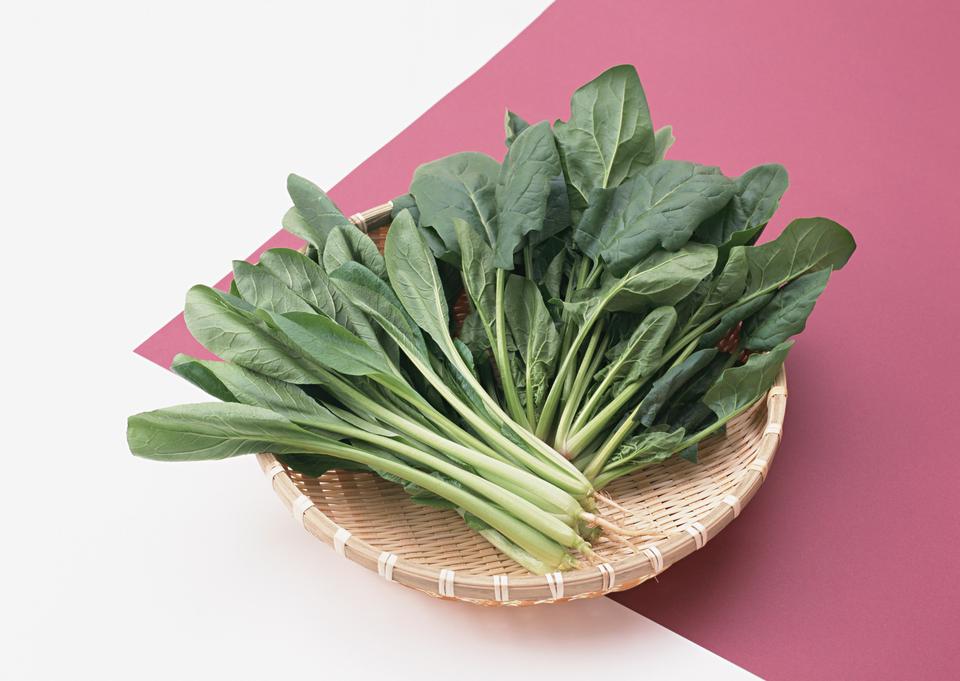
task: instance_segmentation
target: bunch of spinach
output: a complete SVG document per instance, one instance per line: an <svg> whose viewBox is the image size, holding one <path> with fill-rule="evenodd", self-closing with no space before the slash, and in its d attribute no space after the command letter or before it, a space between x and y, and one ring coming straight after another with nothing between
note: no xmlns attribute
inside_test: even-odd
<svg viewBox="0 0 960 681"><path fill-rule="evenodd" d="M670 127L654 130L642 86L633 67L618 65L574 92L569 121L529 123L509 111L505 118L507 154L501 163L483 153L463 152L422 165L414 174L408 194L397 198L382 255L369 237L355 228L318 186L293 175L287 185L294 205L283 218L284 228L307 241L306 254L287 249L267 250L256 265L236 261L231 293L197 286L188 293L184 316L191 333L222 362L178 357L172 369L224 403L186 405L130 417L128 439L134 454L168 460L221 458L260 451L274 451L288 466L314 476L333 468L369 470L403 486L416 502L453 508L486 539L532 571L542 573L573 566L578 554L593 559L590 544L598 525L613 533L629 534L595 514L594 494L615 479L678 454L695 462L699 445L767 392L833 270L844 267L856 244L842 226L823 218L795 220L774 240L755 246L787 186L786 172L778 165L763 165L729 179L718 168L664 158L674 140ZM471 310L460 325L451 314L451 301L466 296Z"/></svg>

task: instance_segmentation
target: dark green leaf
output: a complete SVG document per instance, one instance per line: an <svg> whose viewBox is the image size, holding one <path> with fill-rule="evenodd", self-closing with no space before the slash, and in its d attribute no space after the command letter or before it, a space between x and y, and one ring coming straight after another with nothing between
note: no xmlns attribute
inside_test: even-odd
<svg viewBox="0 0 960 681"><path fill-rule="evenodd" d="M543 122L526 128L516 137L507 154L500 169L495 193L498 211L496 236L493 244L496 266L505 269L513 269L514 252L519 249L527 232L542 231L547 211L547 205L551 179L562 173L553 134L548 123Z"/></svg>
<svg viewBox="0 0 960 681"><path fill-rule="evenodd" d="M787 341L773 348L770 352L751 355L743 366L731 368L724 371L720 378L705 394L703 401L721 420L729 418L742 411L762 396L773 384L794 341Z"/></svg>
<svg viewBox="0 0 960 681"><path fill-rule="evenodd" d="M553 374L561 340L543 300L539 288L532 280L511 274L506 283L504 301L506 320L524 363L524 384L532 398L535 410L541 405Z"/></svg>
<svg viewBox="0 0 960 681"><path fill-rule="evenodd" d="M459 253L453 222L454 218L462 219L479 233L484 235L490 244L494 244L496 233L496 204L495 189L500 168L498 163L488 155L472 152L462 152L422 165L415 172L409 191L415 198L420 211L420 225L432 228L450 252Z"/></svg>
<svg viewBox="0 0 960 681"><path fill-rule="evenodd" d="M818 297L823 292L831 272L829 268L799 277L778 290L770 302L746 322L742 333L746 336L745 347L750 350L770 350L792 336L803 331L808 317L812 311Z"/></svg>
<svg viewBox="0 0 960 681"><path fill-rule="evenodd" d="M755 167L734 180L735 191L729 202L723 210L705 221L696 229L695 238L700 241L718 246L722 253L722 258L734 246L753 243L777 209L781 198L788 186L788 178L786 170L778 164L769 164Z"/></svg>
<svg viewBox="0 0 960 681"><path fill-rule="evenodd" d="M635 176L616 189L612 198L608 199L609 211L601 222L599 232L594 228L595 239L603 260L614 274L623 273L659 246L672 252L685 244L700 223L725 206L733 192L733 183L722 175L716 168L679 161L661 161L639 171Z"/></svg>
<svg viewBox="0 0 960 681"><path fill-rule="evenodd" d="M565 123L558 121L555 126L555 132L563 159L567 177L578 204L584 203L594 188L617 186L639 168L654 161L656 152L653 128L644 92L634 68L628 64L611 68L576 91L572 97L570 120Z"/></svg>
<svg viewBox="0 0 960 681"><path fill-rule="evenodd" d="M716 247L694 243L690 243L674 252L662 250L655 251L620 278L607 278L599 295L610 299L606 309L613 311L626 311L639 310L649 306L674 305L691 293L701 281L713 271L716 259Z"/></svg>
<svg viewBox="0 0 960 681"><path fill-rule="evenodd" d="M648 427L656 423L657 417L666 402L692 378L712 361L717 352L715 348L696 351L679 364L672 367L654 382L650 390L641 402L638 413L639 421L644 425Z"/></svg>

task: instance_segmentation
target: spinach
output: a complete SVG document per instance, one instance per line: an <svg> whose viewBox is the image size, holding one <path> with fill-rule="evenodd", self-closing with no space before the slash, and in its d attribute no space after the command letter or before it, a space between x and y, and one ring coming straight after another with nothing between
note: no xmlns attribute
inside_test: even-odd
<svg viewBox="0 0 960 681"><path fill-rule="evenodd" d="M482 153L462 152L423 164L415 171L407 193L394 199L383 256L318 186L293 174L287 180L293 206L282 219L285 229L308 242L305 252L270 248L256 264L237 261L229 293L198 285L187 293L184 316L192 335L222 362L176 356L171 369L222 403L177 407L131 416L127 434L132 453L161 460L203 460L270 450L293 470L316 477L333 468L372 472L403 489L415 502L454 511L494 546L535 573L571 568L575 552L594 561L589 542L596 539L594 492L625 475L676 456L696 464L700 446L766 394L831 276L846 265L856 246L848 230L825 218L794 219L776 239L755 245L787 188L787 172L777 164L760 165L731 180L715 167L665 157L675 141L670 125L654 131L644 91L633 67L617 65L574 92L568 121L529 123L508 110L504 118L506 154L501 162ZM464 294L470 310L459 326L452 311Z"/></svg>

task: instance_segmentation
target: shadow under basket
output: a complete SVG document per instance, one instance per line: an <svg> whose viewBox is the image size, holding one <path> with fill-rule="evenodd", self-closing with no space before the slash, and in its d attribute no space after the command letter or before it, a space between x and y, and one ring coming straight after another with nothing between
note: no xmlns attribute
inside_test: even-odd
<svg viewBox="0 0 960 681"><path fill-rule="evenodd" d="M699 463L693 464L677 457L614 482L602 491L627 512L602 504L604 516L622 526L654 527L664 538L635 544L633 549L604 538L593 547L606 563L544 576L533 575L505 556L466 526L456 512L414 504L402 489L373 474L334 470L316 479L288 470L271 454L258 454L258 462L283 503L308 532L334 547L338 554L377 572L381 577L436 597L459 600L487 606L521 606L597 597L611 592L629 589L661 573L674 563L702 547L740 514L763 483L780 441L787 400L786 377L782 370L766 396L727 425L725 434L705 441L699 451ZM389 203L350 217L360 230L369 231L381 248L393 205Z"/></svg>

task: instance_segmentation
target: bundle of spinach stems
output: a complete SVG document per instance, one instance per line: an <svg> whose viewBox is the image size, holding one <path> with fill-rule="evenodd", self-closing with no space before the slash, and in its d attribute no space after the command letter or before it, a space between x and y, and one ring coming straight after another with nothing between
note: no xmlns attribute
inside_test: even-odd
<svg viewBox="0 0 960 681"><path fill-rule="evenodd" d="M530 125L512 112L505 116L507 154L501 163L482 153L463 152L418 167L407 194L396 199L383 253L314 184L293 175L287 185L294 205L283 219L284 228L307 241L307 251L271 248L254 264L235 262L230 293L196 285L187 294L184 319L193 336L222 362L176 356L172 369L222 402L182 405L131 416L127 440L134 455L163 460L203 460L270 451L293 470L316 477L331 469L371 471L402 486L415 502L452 509L494 546L533 573L543 574L598 560L590 545L602 534L621 542L656 534L655 528L605 518L604 486L678 454L696 465L698 446L765 395L833 270L843 267L856 246L849 232L828 218L795 219L776 239L754 246L787 186L787 173L780 165L762 165L732 179L715 167L664 158L674 140L670 127L654 131L642 86L632 66L615 66L573 93L570 120ZM450 311L463 295L470 306L461 325Z"/></svg>

